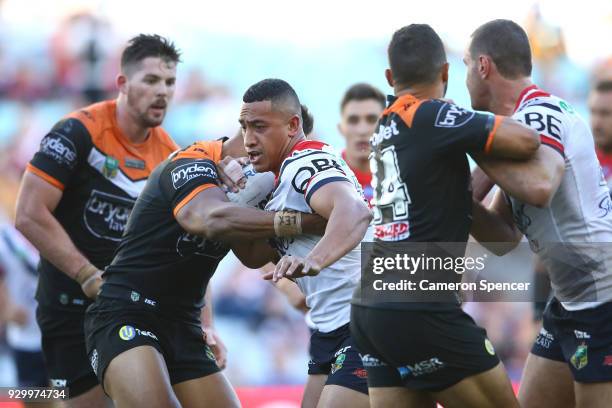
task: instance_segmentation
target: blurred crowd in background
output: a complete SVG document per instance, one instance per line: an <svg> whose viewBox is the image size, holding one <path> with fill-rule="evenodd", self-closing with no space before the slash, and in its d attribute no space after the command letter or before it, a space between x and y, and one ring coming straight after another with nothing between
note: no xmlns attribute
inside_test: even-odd
<svg viewBox="0 0 612 408"><path fill-rule="evenodd" d="M386 42L381 40L348 42L336 51L324 47L285 51L285 57L277 58L277 46L229 36L202 34L199 41L215 44L207 47L177 43L185 54L200 53L178 68L177 92L163 126L181 146L185 146L196 140L235 135L242 93L250 83L269 76L279 76L290 82L314 115L315 123L313 136L342 149L343 141L336 128L339 118L340 96L354 82L369 82L387 93L391 91L384 82L383 71L386 66ZM0 222L11 222L19 180L27 163L38 148L39 141L58 119L78 107L116 96L115 82L121 49L127 39L115 31L111 22L90 12L81 12L67 16L52 32L26 33L2 24L2 1L0 4L0 152ZM280 293L260 278L258 272L244 268L234 259L229 258L221 264L212 282L216 325L229 351L227 374L233 385L301 384L305 382L309 331L302 314L291 307ZM609 57L587 67L567 56L562 29L545 22L537 8L532 8L520 22L529 33L535 61L534 82L541 88L569 101L584 117L588 119L587 98L590 87L596 79L612 78L612 49ZM522 365L537 332L530 304L507 303L468 304L469 311L486 328L513 380L519 380ZM465 70L461 61L463 50L448 48L451 73L448 96L461 106L470 106L465 90ZM5 341L6 333L0 324L0 386L13 385L16 377L10 351ZM227 69L228 56L234 52L234 68ZM530 272L531 264L523 262L520 267ZM219 54L207 54L205 50L216 50Z"/></svg>

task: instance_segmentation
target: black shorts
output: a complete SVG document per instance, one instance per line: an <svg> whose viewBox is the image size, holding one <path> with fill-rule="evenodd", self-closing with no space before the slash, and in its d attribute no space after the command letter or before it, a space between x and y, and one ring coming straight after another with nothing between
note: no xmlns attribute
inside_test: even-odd
<svg viewBox="0 0 612 408"><path fill-rule="evenodd" d="M545 309L542 328L531 351L535 355L549 359L568 363L575 381L584 383L612 381L612 303L606 303L595 308L575 311L567 311L556 298L552 298Z"/></svg>
<svg viewBox="0 0 612 408"><path fill-rule="evenodd" d="M308 364L308 375L314 375L323 374L328 376L325 385L338 385L366 394L368 393L367 377L367 373L364 368L358 351L350 334L349 323L326 334L317 330L312 333L310 344L310 353L311 359Z"/></svg>
<svg viewBox="0 0 612 408"><path fill-rule="evenodd" d="M426 311L418 310L396 310L366 307L353 305L351 319L351 333L360 351L363 364L368 372L368 387L405 387L418 390L439 391L454 385L463 379L494 368L499 361L484 329L477 326L471 317L458 307L447 310Z"/></svg>
<svg viewBox="0 0 612 408"><path fill-rule="evenodd" d="M41 351L26 351L13 349L13 355L17 371L18 385L21 387L47 387L49 383L43 355Z"/></svg>
<svg viewBox="0 0 612 408"><path fill-rule="evenodd" d="M83 327L84 315L84 309L77 308L73 311L65 309L61 310L46 306L39 305L36 312L37 321L41 331L41 341L43 353L51 386L58 387L68 387L70 398L76 397L90 390L98 384L98 380L92 370L87 357Z"/></svg>
<svg viewBox="0 0 612 408"><path fill-rule="evenodd" d="M166 311L152 310L142 303L136 304L123 300L99 297L87 310L85 321L87 352L91 365L102 385L105 371L112 360L121 353L136 347L145 345L152 346L163 355L169 374L172 385L219 372L214 355L206 343L198 315L189 320L177 319L177 316Z"/></svg>

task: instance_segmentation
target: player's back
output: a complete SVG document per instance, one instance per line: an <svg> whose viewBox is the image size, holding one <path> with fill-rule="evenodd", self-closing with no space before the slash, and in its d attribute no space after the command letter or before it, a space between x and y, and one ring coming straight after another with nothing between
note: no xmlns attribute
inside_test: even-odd
<svg viewBox="0 0 612 408"><path fill-rule="evenodd" d="M351 183L363 198L363 192L359 183L345 161L329 146L321 142L307 140L298 143L283 162L278 177L277 186L265 210L277 211L287 209L308 213L314 213L309 203L314 192L327 183L338 181ZM299 278L296 282L306 297L306 302L311 311L311 317L319 331L329 332L347 323L350 319L350 301L360 276L361 251L359 245L338 261L321 271L318 275ZM291 238L277 238L274 241L279 253L305 257L317 244L322 237L313 235L304 234Z"/></svg>
<svg viewBox="0 0 612 408"><path fill-rule="evenodd" d="M583 308L595 305L597 301L612 301L612 252L602 244L612 242L612 203L609 190L595 151L594 141L589 127L568 103L533 86L523 92L517 103L517 108L513 117L540 132L543 148L552 148L562 156L565 164L564 176L548 208L537 208L510 197L516 226L526 235L533 250L541 256L551 275L551 282L556 294L567 308ZM581 304L572 305L573 301Z"/></svg>

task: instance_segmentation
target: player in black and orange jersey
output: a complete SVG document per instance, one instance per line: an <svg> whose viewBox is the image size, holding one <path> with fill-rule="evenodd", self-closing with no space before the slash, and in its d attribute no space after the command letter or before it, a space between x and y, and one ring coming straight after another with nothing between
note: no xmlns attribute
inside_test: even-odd
<svg viewBox="0 0 612 408"><path fill-rule="evenodd" d="M236 395L218 367L203 337L199 317L208 283L220 260L232 249L243 263L250 267L259 267L277 255L268 245L257 243L252 239L295 235L299 233L322 233L325 223L320 217L308 214L297 215L284 212L266 212L230 202L218 184L218 164L227 157L243 155L242 135L238 135L228 141L198 142L178 152L163 162L153 171L135 205L113 261L104 274L105 282L94 304L87 310L85 324L88 352L92 365L105 389L118 406L230 407L239 405Z"/></svg>
<svg viewBox="0 0 612 408"><path fill-rule="evenodd" d="M157 35L141 35L131 39L121 57L121 71L117 78L118 99L100 102L71 113L58 122L41 141L40 148L31 161L23 178L17 206L16 227L37 247L41 255L39 284L36 297L38 301L37 320L42 332L42 345L52 385L69 387L70 396L69 407L96 407L104 405L106 399L87 359L83 326L84 312L102 283L100 270L110 263L123 233L132 207L153 168L179 147L160 126L175 89L176 69L180 54L171 42Z"/></svg>
<svg viewBox="0 0 612 408"><path fill-rule="evenodd" d="M462 257L470 230L472 203L469 168L466 153L479 152L493 156L526 159L534 155L539 145L536 132L511 119L469 111L442 100L448 81L448 65L443 45L438 35L428 25L414 24L396 31L388 48L390 67L386 72L388 82L394 89L395 96L391 96L371 142L373 150L371 163L373 168L375 245L384 250L386 242L431 243L424 252L428 256L444 256L434 243L453 242L463 246ZM486 335L462 309L455 292L441 293L428 297L417 290L408 292L403 299L391 299L389 293L377 295L357 291L353 301L351 331L362 354L362 360L368 375L369 394L372 406L435 407L436 400L445 406L462 407L518 407L509 380ZM446 272L414 270L414 276L456 282L462 277L454 271Z"/></svg>

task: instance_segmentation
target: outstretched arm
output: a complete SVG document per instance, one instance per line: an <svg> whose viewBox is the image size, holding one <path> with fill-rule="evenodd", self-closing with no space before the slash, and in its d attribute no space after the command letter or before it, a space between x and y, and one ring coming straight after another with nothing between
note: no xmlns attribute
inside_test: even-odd
<svg viewBox="0 0 612 408"><path fill-rule="evenodd" d="M268 274L263 277L277 281L285 276L296 277L319 274L320 270L334 263L353 249L360 243L364 236L371 220L372 216L367 206L351 184L343 181L327 183L317 190L311 198L310 205L317 213L328 219L325 233L318 243L304 259L298 257L286 256L279 261L272 277Z"/></svg>
<svg viewBox="0 0 612 408"><path fill-rule="evenodd" d="M562 156L556 151L542 144L532 159L525 161L516 161L508 159L497 159L479 154L472 154L473 158L492 181L499 186L511 196L525 203L541 208L549 205L561 182L564 173L565 163ZM473 176L474 180L480 179L485 184L484 178ZM474 186L474 191L478 191L480 184Z"/></svg>

